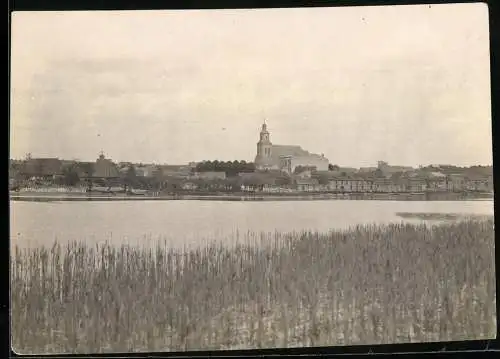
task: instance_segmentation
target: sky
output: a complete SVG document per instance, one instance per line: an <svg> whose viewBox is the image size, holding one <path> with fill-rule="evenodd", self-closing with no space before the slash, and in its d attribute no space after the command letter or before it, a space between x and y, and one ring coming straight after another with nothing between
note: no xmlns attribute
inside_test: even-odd
<svg viewBox="0 0 500 359"><path fill-rule="evenodd" d="M179 164L204 160L254 160L261 125L265 119L273 144L298 145L311 152L325 155L332 164L357 167L374 166L379 159L397 165L453 164L463 166L492 164L488 13L486 4L444 4L440 5L280 9L151 11L17 12L12 15L11 49L10 157L51 157L94 161L101 150L114 161Z"/></svg>

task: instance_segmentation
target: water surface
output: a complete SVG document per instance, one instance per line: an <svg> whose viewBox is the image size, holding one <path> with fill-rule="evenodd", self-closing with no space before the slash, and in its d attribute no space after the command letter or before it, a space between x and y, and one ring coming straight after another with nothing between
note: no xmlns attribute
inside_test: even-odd
<svg viewBox="0 0 500 359"><path fill-rule="evenodd" d="M396 223L415 220L398 217L397 212L426 213L457 213L475 215L493 215L493 201L375 201L371 200L345 201L283 201L269 202L187 201L134 201L112 202L30 202L10 201L10 230L11 244L17 244L22 247L30 247L43 245L51 246L55 239L62 243L73 240L84 240L90 244L101 243L107 241L115 244L146 245L154 245L158 240L165 241L170 246L178 247L199 245L212 240L235 240L237 232L242 239L248 231L257 232L282 232L308 230L325 232L330 230L347 228L359 224L369 224Z"/></svg>

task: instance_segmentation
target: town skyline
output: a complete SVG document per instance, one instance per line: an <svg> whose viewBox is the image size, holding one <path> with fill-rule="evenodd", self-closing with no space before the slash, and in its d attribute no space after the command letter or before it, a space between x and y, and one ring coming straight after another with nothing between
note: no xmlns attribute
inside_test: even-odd
<svg viewBox="0 0 500 359"><path fill-rule="evenodd" d="M116 162L180 164L205 160L254 160L261 123L266 119L272 144L298 145L313 153L324 154L332 164L359 168L375 166L380 159L392 164L412 166L442 164L462 166L492 165L492 150L487 7L480 4L455 4L451 5L369 7L363 8L132 12L14 13L12 24L12 68L10 157L23 158L27 152L36 157L53 157L94 161L101 150Z"/></svg>
<svg viewBox="0 0 500 359"><path fill-rule="evenodd" d="M93 159L91 158L86 159L65 157L63 156L45 157L30 153L26 153L24 157L9 157L11 161L26 161L28 155L30 159L43 159L54 158L63 161L88 163L96 161L101 154L107 159L117 164L124 163L135 165L156 165L161 166L163 165L184 166L206 162L212 162L217 161L226 163L229 162L239 162L254 163L254 160L236 159L223 160L215 159L208 159L197 161L190 161L182 163L153 162L149 161L140 161L136 162L127 160L117 160L109 156L108 157L104 151L100 151ZM415 169L429 167L448 166L460 168L481 167L493 167L493 163L479 163L467 165L459 165L451 163L430 163L420 164L416 166L412 166L404 163L390 163L382 159L368 166L359 166L357 167L352 165L341 163L330 162L330 165L334 166L338 166L341 168L354 168L358 169L367 168L376 168L379 162L383 162L391 166L413 167Z"/></svg>

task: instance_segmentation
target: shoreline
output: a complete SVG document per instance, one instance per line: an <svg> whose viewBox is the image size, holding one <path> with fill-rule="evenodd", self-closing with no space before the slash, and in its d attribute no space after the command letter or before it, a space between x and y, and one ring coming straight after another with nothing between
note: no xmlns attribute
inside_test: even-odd
<svg viewBox="0 0 500 359"><path fill-rule="evenodd" d="M43 202L66 201L157 201L180 200L236 201L307 201L330 200L379 200L402 201L453 201L476 200L493 200L493 194L483 193L476 193L472 194L464 193L451 193L447 192L439 193L355 193L348 194L322 193L302 193L292 194L288 193L276 194L269 193L249 194L238 193L236 194L195 194L191 193L183 194L168 194L155 196L143 195L120 195L106 194L62 193L10 192L9 195L11 201L34 201Z"/></svg>

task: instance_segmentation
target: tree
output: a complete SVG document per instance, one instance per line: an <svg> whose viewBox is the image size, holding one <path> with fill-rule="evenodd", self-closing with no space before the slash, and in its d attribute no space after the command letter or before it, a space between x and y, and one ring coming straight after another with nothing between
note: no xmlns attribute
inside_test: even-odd
<svg viewBox="0 0 500 359"><path fill-rule="evenodd" d="M126 173L127 177L135 177L136 175L136 170L134 165L130 165L127 170Z"/></svg>
<svg viewBox="0 0 500 359"><path fill-rule="evenodd" d="M230 178L227 178L225 181L226 186L228 186L230 191L238 191L241 185L242 180L238 177L234 177Z"/></svg>
<svg viewBox="0 0 500 359"><path fill-rule="evenodd" d="M94 167L92 163L79 163L78 166L79 168L83 173L85 177L92 177L94 171Z"/></svg>
<svg viewBox="0 0 500 359"><path fill-rule="evenodd" d="M290 177L283 175L276 178L276 185L282 186L285 185L290 185L291 183L292 182Z"/></svg>
<svg viewBox="0 0 500 359"><path fill-rule="evenodd" d="M318 181L320 185L327 185L329 183L330 179L328 175L326 174L321 174L317 176Z"/></svg>
<svg viewBox="0 0 500 359"><path fill-rule="evenodd" d="M294 174L298 174L304 171L304 170L303 166L299 165L300 166L295 167L294 172Z"/></svg>
<svg viewBox="0 0 500 359"><path fill-rule="evenodd" d="M339 171L340 169L341 168L337 165L335 165L329 164L328 167L329 171Z"/></svg>
<svg viewBox="0 0 500 359"><path fill-rule="evenodd" d="M374 171L374 173L375 177L380 178L381 178L385 177L383 171L380 169L378 169Z"/></svg>
<svg viewBox="0 0 500 359"><path fill-rule="evenodd" d="M90 191L92 190L92 180L89 178L93 176L94 171L94 167L93 163L85 162L83 163L77 163L76 167L77 166L83 174L83 176L87 178L87 190Z"/></svg>
<svg viewBox="0 0 500 359"><path fill-rule="evenodd" d="M68 186L75 186L80 180L77 169L75 165L71 165L64 168L63 169L63 183Z"/></svg>
<svg viewBox="0 0 500 359"><path fill-rule="evenodd" d="M44 171L44 167L43 162L39 161L37 161L35 166L35 170L37 175L43 175Z"/></svg>
<svg viewBox="0 0 500 359"><path fill-rule="evenodd" d="M300 165L296 167L295 166L294 172L295 174L299 174L306 171L313 171L317 168L314 166L304 166Z"/></svg>
<svg viewBox="0 0 500 359"><path fill-rule="evenodd" d="M243 167L240 161L235 160L230 164L231 174L232 175L236 175L242 168Z"/></svg>
<svg viewBox="0 0 500 359"><path fill-rule="evenodd" d="M220 161L216 160L212 162L210 161L204 161L196 165L195 172L209 172L213 171L220 172L225 172L227 177L235 176L241 172L255 172L255 167L253 163L248 163L245 161L236 161L238 160L230 161Z"/></svg>
<svg viewBox="0 0 500 359"><path fill-rule="evenodd" d="M254 163L244 163L244 172L254 172L256 168Z"/></svg>
<svg viewBox="0 0 500 359"><path fill-rule="evenodd" d="M134 187L137 183L137 177L135 168L133 165L129 165L125 173L122 178L123 182L125 186L125 191L127 188Z"/></svg>
<svg viewBox="0 0 500 359"><path fill-rule="evenodd" d="M156 167L156 168L153 172L153 176L151 180L151 183L154 189L158 190L162 190L165 186L166 182L164 178L163 174L160 168Z"/></svg>

